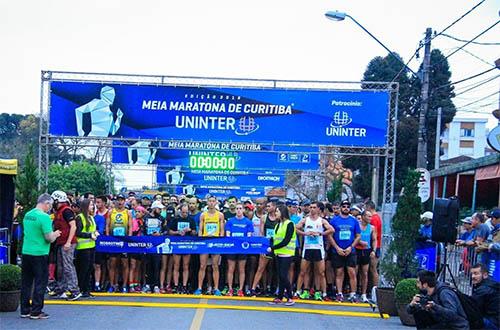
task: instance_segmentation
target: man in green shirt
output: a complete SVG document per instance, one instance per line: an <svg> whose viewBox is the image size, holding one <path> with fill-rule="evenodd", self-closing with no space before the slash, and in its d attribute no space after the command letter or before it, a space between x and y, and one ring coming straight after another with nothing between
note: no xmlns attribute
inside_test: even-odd
<svg viewBox="0 0 500 330"><path fill-rule="evenodd" d="M23 222L24 240L22 251L22 277L21 300L21 318L45 319L50 316L42 311L44 304L44 295L48 282L48 256L50 247L50 243L55 241L61 234L60 230L52 231L52 222L48 214L53 202L50 194L43 194L39 196L36 207L25 215ZM34 289L32 294L33 283Z"/></svg>

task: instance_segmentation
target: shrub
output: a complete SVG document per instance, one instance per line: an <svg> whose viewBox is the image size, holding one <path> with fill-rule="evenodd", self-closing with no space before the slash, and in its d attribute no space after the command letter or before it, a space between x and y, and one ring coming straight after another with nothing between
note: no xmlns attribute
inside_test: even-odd
<svg viewBox="0 0 500 330"><path fill-rule="evenodd" d="M419 293L419 290L417 286L417 280L413 278L408 279L404 279L399 282L396 286L395 291L395 299L397 303L402 304L409 304L415 295Z"/></svg>
<svg viewBox="0 0 500 330"><path fill-rule="evenodd" d="M0 265L0 291L13 291L21 289L21 268L15 265L6 264L4 265Z"/></svg>
<svg viewBox="0 0 500 330"><path fill-rule="evenodd" d="M395 215L391 224L391 233L393 238L381 262L381 272L386 283L393 287L402 279L416 276L417 264L415 254L415 244L420 225L421 201L418 195L418 184L421 173L414 171L409 171L405 180L404 191L399 199Z"/></svg>

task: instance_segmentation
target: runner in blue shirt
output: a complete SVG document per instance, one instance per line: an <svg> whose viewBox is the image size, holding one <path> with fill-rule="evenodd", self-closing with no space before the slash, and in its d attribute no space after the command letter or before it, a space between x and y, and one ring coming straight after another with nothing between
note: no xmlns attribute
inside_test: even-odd
<svg viewBox="0 0 500 330"><path fill-rule="evenodd" d="M229 219L225 225L226 237L248 237L252 236L254 230L252 221L244 216L244 209L243 204L239 203L236 206L236 216ZM245 271L247 256L246 254L227 254L228 264L228 268L227 277L229 290L227 295L231 297L234 293L233 286L233 279L236 261L238 261L239 281L239 288L237 294L239 296L244 296Z"/></svg>
<svg viewBox="0 0 500 330"><path fill-rule="evenodd" d="M359 243L361 231L358 220L349 214L350 212L350 202L346 200L341 203L341 213L333 218L330 223L334 228L332 255L332 266L334 267L336 275L336 283L337 291L336 300L340 302L343 301L343 296L344 268L348 267L348 272L351 291L348 300L352 302L357 302L356 295L357 284L356 275L356 255L354 247Z"/></svg>

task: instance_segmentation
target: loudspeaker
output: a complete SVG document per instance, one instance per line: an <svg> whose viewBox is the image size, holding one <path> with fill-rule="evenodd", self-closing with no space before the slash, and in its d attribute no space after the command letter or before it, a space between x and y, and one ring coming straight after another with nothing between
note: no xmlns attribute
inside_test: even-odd
<svg viewBox="0 0 500 330"><path fill-rule="evenodd" d="M453 197L451 198L435 199L434 204L433 216L432 231L432 240L436 242L451 243L455 243L457 236L457 225L459 213L459 202L457 198Z"/></svg>

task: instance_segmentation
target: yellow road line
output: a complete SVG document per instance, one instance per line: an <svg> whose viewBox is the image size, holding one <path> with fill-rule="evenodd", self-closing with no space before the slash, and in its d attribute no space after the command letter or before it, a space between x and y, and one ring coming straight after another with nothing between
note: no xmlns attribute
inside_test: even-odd
<svg viewBox="0 0 500 330"><path fill-rule="evenodd" d="M75 301L53 300L46 300L45 305L75 305L98 306L111 306L134 307L146 307L169 308L201 308L208 309L231 310L257 311L270 312L304 313L311 314L316 314L334 316L349 316L356 317L381 318L379 313L358 312L338 311L315 309L284 307L245 306L235 305L218 305L183 303L160 303L125 301ZM389 318L388 314L383 314L383 318Z"/></svg>
<svg viewBox="0 0 500 330"><path fill-rule="evenodd" d="M110 293L94 292L93 295L101 297L138 297L161 298L173 298L196 299L224 300L243 301L255 301L268 302L273 298L249 297L219 296L196 295L172 294L158 294L150 293L146 294L140 293ZM362 307L370 308L371 307L368 303L331 302L308 300L295 300L296 303L303 304L330 306Z"/></svg>
<svg viewBox="0 0 500 330"><path fill-rule="evenodd" d="M190 327L190 330L197 330L201 329L201 326L203 319L205 311L205 309L203 308L197 308ZM208 299L200 299L199 305L203 305L201 304L205 305L208 303Z"/></svg>

